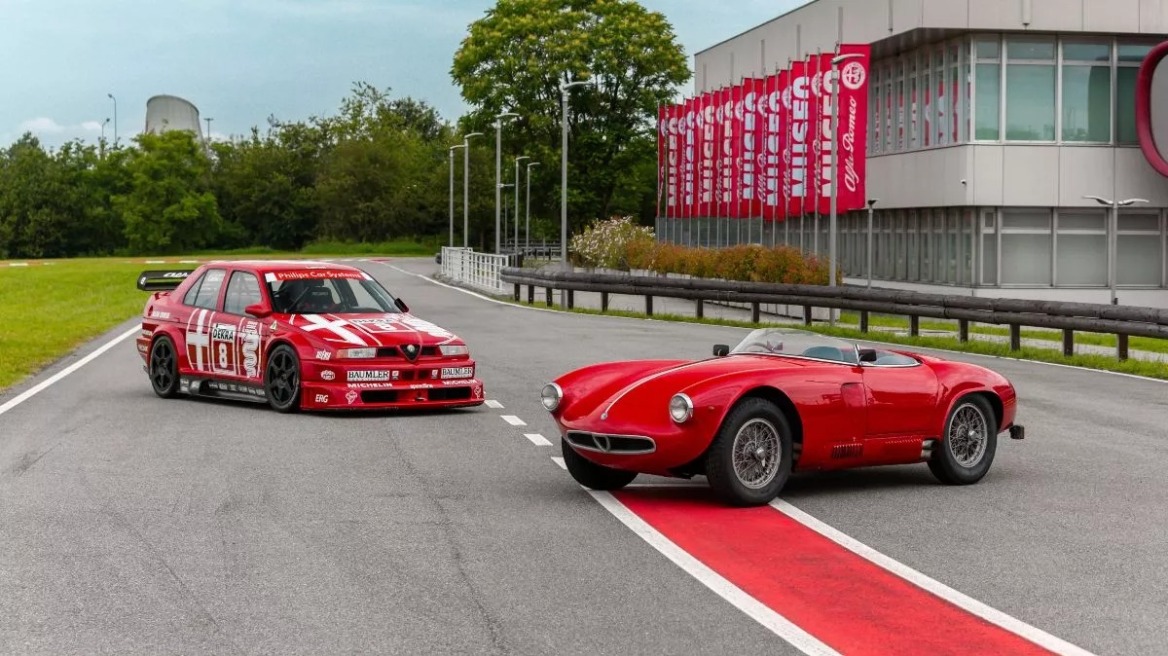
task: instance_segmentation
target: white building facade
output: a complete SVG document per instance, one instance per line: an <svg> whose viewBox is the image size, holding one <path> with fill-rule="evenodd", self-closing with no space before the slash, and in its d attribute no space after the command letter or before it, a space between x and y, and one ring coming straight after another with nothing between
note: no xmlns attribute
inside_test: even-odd
<svg viewBox="0 0 1168 656"><path fill-rule="evenodd" d="M832 52L837 42L872 44L867 195L875 200L872 274L874 285L986 296L1109 302L1113 286L1120 304L1168 307L1168 181L1152 168L1138 146L1135 113L1136 76L1147 53L1168 37L1168 0L818 0L695 55L697 94L781 69L813 52ZM867 212L840 216L839 261L850 282L866 281ZM828 252L828 217L822 216L763 233L763 237ZM1114 224L1109 210L1086 195L1114 200L1143 199L1117 211Z"/></svg>

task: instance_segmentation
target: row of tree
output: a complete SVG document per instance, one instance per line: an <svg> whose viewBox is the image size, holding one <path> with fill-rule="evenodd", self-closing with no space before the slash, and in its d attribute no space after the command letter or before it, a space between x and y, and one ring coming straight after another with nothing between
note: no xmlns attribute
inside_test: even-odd
<svg viewBox="0 0 1168 656"><path fill-rule="evenodd" d="M313 241L375 242L427 238L444 243L449 232L449 148L474 130L490 137L470 140L470 244L480 248L494 247L495 117L506 110L519 115L504 128L504 182L514 181L514 157L522 153L543 166L533 169L531 200L534 238L559 236L561 83L587 78L592 84L570 92L569 219L573 230L598 217L627 213L651 223L657 208L655 108L672 99L674 89L690 77L684 55L666 19L631 0L501 0L469 29L450 71L472 111L454 122L445 121L426 101L392 97L388 91L359 82L334 115L291 122L270 118L265 129L253 128L250 135L205 145L183 130L137 136L129 146L109 149L73 141L50 151L29 133L0 153L0 257L36 258L112 254L158 254L260 246L296 250ZM462 242L462 153L455 154L455 242Z"/></svg>

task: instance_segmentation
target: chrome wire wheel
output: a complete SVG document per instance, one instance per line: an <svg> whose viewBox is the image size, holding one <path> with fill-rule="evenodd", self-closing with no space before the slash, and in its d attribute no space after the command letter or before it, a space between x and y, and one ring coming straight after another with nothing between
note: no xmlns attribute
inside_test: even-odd
<svg viewBox="0 0 1168 656"><path fill-rule="evenodd" d="M987 418L979 408L972 404L964 404L955 411L952 419L947 437L947 447L958 465L969 468L976 466L981 460L985 454L989 437L989 431Z"/></svg>
<svg viewBox="0 0 1168 656"><path fill-rule="evenodd" d="M289 350L281 348L273 352L267 367L268 394L275 405L281 407L286 407L293 403L299 390L299 366Z"/></svg>
<svg viewBox="0 0 1168 656"><path fill-rule="evenodd" d="M760 418L754 418L743 424L735 436L732 447L732 462L734 473L743 486L755 490L763 488L770 484L779 472L782 455L782 450L779 432L771 422Z"/></svg>

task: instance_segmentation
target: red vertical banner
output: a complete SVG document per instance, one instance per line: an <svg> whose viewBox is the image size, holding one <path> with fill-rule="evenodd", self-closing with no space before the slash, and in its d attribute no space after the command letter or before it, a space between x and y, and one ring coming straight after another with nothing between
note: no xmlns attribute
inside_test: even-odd
<svg viewBox="0 0 1168 656"><path fill-rule="evenodd" d="M787 147L789 167L790 185L788 216L800 216L803 212L803 202L807 188L807 159L810 131L810 81L807 74L806 61L794 61L789 72L789 92L787 96L790 116L790 136Z"/></svg>
<svg viewBox="0 0 1168 656"><path fill-rule="evenodd" d="M837 211L846 212L864 208L866 204L866 168L868 133L868 117L871 55L870 46L865 44L843 44L839 50L841 59L837 83L832 86L837 90L838 134L834 136L839 149L832 159L834 171L832 176L837 196Z"/></svg>
<svg viewBox="0 0 1168 656"><path fill-rule="evenodd" d="M739 201L738 218L747 218L753 216L756 209L758 167L761 143L759 139L759 128L755 106L762 84L761 80L752 78L744 80L741 86L738 101L735 107L735 119L740 128L737 138L739 153L738 181Z"/></svg>
<svg viewBox="0 0 1168 656"><path fill-rule="evenodd" d="M720 216L731 217L736 216L736 177L734 143L735 143L734 108L733 98L737 87L729 87L722 90L719 102L719 140L718 147L720 194L719 200L721 209Z"/></svg>
<svg viewBox="0 0 1168 656"><path fill-rule="evenodd" d="M682 179L681 170L684 156L683 149L681 128L683 112L683 105L672 105L667 108L667 176L666 217L677 218L681 216Z"/></svg>
<svg viewBox="0 0 1168 656"><path fill-rule="evenodd" d="M828 214L832 179L831 157L832 139L831 127L835 109L830 91L831 63L833 53L814 55L812 59L815 70L812 87L813 104L812 109L814 130L812 156L809 162L809 173L812 174L814 201L810 210L819 214Z"/></svg>
<svg viewBox="0 0 1168 656"><path fill-rule="evenodd" d="M791 150L793 113L792 108L792 65L789 58L787 68L781 74L781 93L780 98L783 121L783 128L780 152L782 161L781 172L781 190L782 202L780 210L780 215L785 218L792 216L791 207L793 177L792 172L792 154Z"/></svg>
<svg viewBox="0 0 1168 656"><path fill-rule="evenodd" d="M702 95L700 133L699 141L700 145L700 217L707 218L714 215L715 179L715 148L714 129L715 125L714 114L714 92L708 92Z"/></svg>
<svg viewBox="0 0 1168 656"><path fill-rule="evenodd" d="M656 209L658 217L662 216L664 211L663 204L666 194L666 181L668 177L668 105L659 104L657 115L657 151L658 156L657 171L657 204Z"/></svg>
<svg viewBox="0 0 1168 656"><path fill-rule="evenodd" d="M697 180L696 124L697 100L689 97L684 103L682 121L684 158L683 162L682 183L683 187L681 217L686 218L691 218L695 215L697 202L696 184Z"/></svg>

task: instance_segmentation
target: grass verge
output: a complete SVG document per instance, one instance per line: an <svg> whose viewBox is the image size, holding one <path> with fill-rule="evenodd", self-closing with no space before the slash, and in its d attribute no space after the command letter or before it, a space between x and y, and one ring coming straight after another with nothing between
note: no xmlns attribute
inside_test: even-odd
<svg viewBox="0 0 1168 656"><path fill-rule="evenodd" d="M909 347L930 348L991 356L1035 361L1094 369L1168 380L1168 363L1131 359L1122 362L1111 356L1079 353L1069 357L1062 355L1058 345L1050 349L1025 346L1019 351L1010 351L1008 344L976 340L962 343L955 337L924 336L914 337L892 333L863 333L857 328L819 324L804 326L801 321L752 323L748 321L739 320L654 313L651 317L639 312L619 310L604 312L591 308L575 308L568 310L553 305L552 310L582 314L620 316L631 318L694 323L744 328L775 327L794 327L860 342L878 342L902 345ZM499 299L513 304L548 309L543 302L529 304L524 301L517 302L509 296ZM878 325L873 316L869 325ZM925 329L927 323L921 322L921 328ZM858 315L854 315L855 322L858 326ZM1131 347L1136 349L1133 337ZM903 327L909 327L906 319ZM899 324L887 324L893 328ZM952 330L957 331L955 322Z"/></svg>

